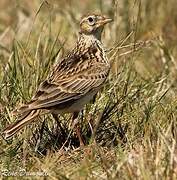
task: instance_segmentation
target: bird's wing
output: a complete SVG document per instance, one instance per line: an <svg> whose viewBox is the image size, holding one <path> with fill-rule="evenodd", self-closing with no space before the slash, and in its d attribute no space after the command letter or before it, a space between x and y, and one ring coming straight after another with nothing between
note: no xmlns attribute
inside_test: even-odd
<svg viewBox="0 0 177 180"><path fill-rule="evenodd" d="M91 63L84 61L78 61L78 63L67 65L65 64L62 69L62 64L60 64L54 68L53 73L49 76L48 80L44 81L40 86L37 93L29 104L29 108L32 109L48 108L65 103L76 100L85 95L91 90L100 86L105 80L108 74L109 70L109 66L104 64L105 63ZM66 60L66 62L71 62L67 60ZM94 61L94 56L93 59Z"/></svg>

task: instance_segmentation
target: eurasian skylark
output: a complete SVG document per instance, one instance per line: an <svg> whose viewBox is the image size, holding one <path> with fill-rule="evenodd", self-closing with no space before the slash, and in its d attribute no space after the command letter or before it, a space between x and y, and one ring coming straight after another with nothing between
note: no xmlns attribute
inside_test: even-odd
<svg viewBox="0 0 177 180"><path fill-rule="evenodd" d="M101 42L101 35L105 24L107 24L113 20L101 15L92 14L82 17L80 24L80 30L79 37L73 49L68 55L61 60L55 65L47 79L41 83L35 95L30 102L26 104L21 107L16 111L17 121L13 124L9 125L2 133L5 139L6 139L12 136L25 126L35 120L37 115L42 111L46 111L54 114L69 113L73 113L73 120L77 118L79 111L83 108L85 104L89 102L93 97L97 93L104 83L108 75L110 68L110 66L104 50L103 46ZM77 134L81 144L82 142L79 130Z"/></svg>

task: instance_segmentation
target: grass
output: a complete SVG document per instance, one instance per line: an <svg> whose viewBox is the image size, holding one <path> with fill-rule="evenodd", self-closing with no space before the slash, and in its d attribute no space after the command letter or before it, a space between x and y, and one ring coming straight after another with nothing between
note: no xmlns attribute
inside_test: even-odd
<svg viewBox="0 0 177 180"><path fill-rule="evenodd" d="M177 147L176 143L177 135L177 80L176 76L177 66L176 55L177 57L176 39L177 25L176 21L177 15L175 9L176 4L175 0L169 2L156 0L152 1L141 0L133 1L122 0L116 1L65 1L23 1L1 1L0 6L0 31L0 130L15 120L10 113L13 109L30 100L40 83L47 75L56 58L60 58L69 51L77 37L79 18L86 12L98 11L114 18L114 22L106 27L103 36L103 41L106 46L106 51L112 67L109 77L103 89L97 96L95 102L87 105L80 115L81 129L86 144L85 148L79 148L78 140L74 132L69 129L70 115L60 116L61 126L57 123L51 115L44 115L31 125L27 127L11 140L7 141L0 139L0 173L2 177L14 174L14 176L20 175L24 178L43 179L47 176L53 179L177 179Z"/></svg>

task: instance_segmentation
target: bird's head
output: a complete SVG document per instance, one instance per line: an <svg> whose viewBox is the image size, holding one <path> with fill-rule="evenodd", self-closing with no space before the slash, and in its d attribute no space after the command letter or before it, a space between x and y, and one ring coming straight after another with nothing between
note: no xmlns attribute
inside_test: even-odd
<svg viewBox="0 0 177 180"><path fill-rule="evenodd" d="M109 23L113 20L102 15L91 14L86 16L85 16L81 19L80 24L81 33L83 33L87 35L93 35L97 37L99 39L101 38L101 34L103 30L105 24Z"/></svg>

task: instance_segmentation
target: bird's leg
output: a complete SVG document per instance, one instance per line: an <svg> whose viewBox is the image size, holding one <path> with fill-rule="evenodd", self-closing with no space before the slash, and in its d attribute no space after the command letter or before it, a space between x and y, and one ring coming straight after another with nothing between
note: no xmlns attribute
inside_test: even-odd
<svg viewBox="0 0 177 180"><path fill-rule="evenodd" d="M79 138L80 146L84 146L84 143L81 135L80 128L79 124L78 119L79 112L74 112L73 115L72 121L73 123L73 127L76 131L77 137Z"/></svg>
<svg viewBox="0 0 177 180"><path fill-rule="evenodd" d="M92 104L94 104L96 100L97 92L93 97L91 101Z"/></svg>
<svg viewBox="0 0 177 180"><path fill-rule="evenodd" d="M57 124L62 132L63 134L65 132L62 126L58 116L57 114L52 113L52 115Z"/></svg>

